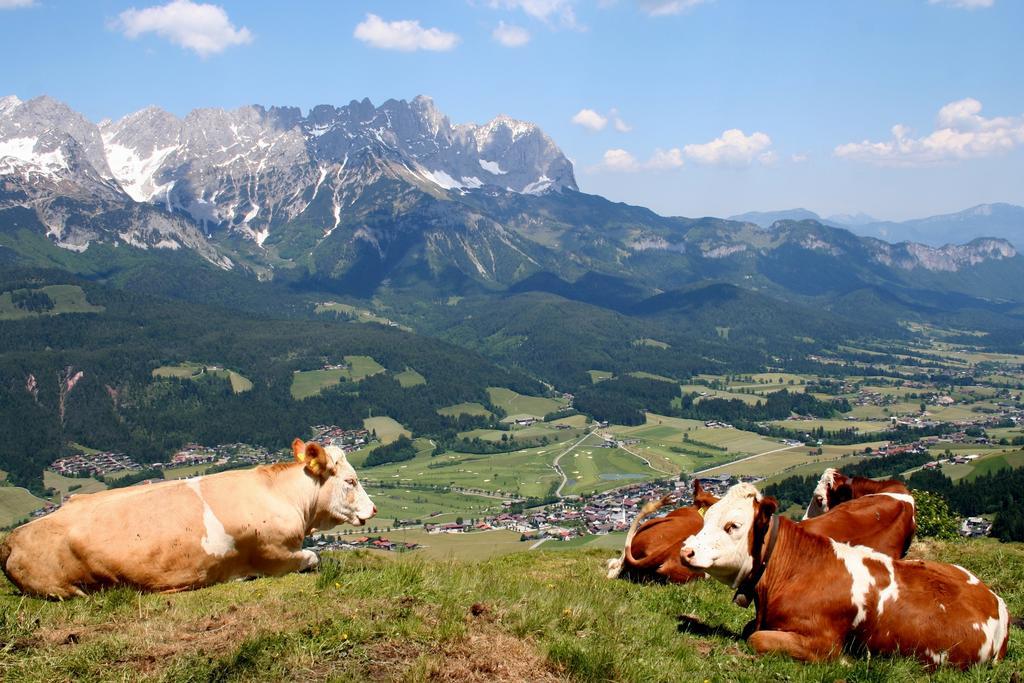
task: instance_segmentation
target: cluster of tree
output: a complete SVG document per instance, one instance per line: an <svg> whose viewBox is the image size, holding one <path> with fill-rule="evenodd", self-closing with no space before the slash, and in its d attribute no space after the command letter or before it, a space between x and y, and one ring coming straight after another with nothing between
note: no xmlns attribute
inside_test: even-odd
<svg viewBox="0 0 1024 683"><path fill-rule="evenodd" d="M104 477L100 479L106 484L108 488L119 488L131 486L140 482L152 479L163 479L164 476L162 470L155 468L144 468L144 469L119 477L111 479Z"/></svg>
<svg viewBox="0 0 1024 683"><path fill-rule="evenodd" d="M501 440L493 441L476 437L471 438L465 437L446 443L446 450L454 450L462 453L479 454L487 454L506 453L546 445L550 442L546 435L536 439L517 439L514 434L503 434Z"/></svg>
<svg viewBox="0 0 1024 683"><path fill-rule="evenodd" d="M593 385L580 388L575 396L575 405L578 410L595 418L625 425L639 425L645 422L645 411L669 415L674 412L673 401L679 397L679 389L677 384L652 379L632 377L627 375L603 381Z"/></svg>
<svg viewBox="0 0 1024 683"><path fill-rule="evenodd" d="M870 478L880 478L885 477L902 479L900 473L932 461L932 457L927 453L911 453L907 452L881 457L869 458L858 463L846 465L842 468L843 473L851 477L856 476Z"/></svg>
<svg viewBox="0 0 1024 683"><path fill-rule="evenodd" d="M780 510L784 510L794 505L804 508L809 504L812 493L819 479L819 475L809 475L801 476L797 475L788 477L776 483L765 486L763 490L764 494L776 498L779 502Z"/></svg>
<svg viewBox="0 0 1024 683"><path fill-rule="evenodd" d="M971 480L963 479L954 484L950 478L936 470L920 470L909 477L909 485L914 489L933 492L948 500L953 511L964 516L974 516L986 514L996 514L991 534L1003 541L1024 541L1024 473L1024 469L1008 469L982 474Z"/></svg>
<svg viewBox="0 0 1024 683"><path fill-rule="evenodd" d="M364 467L373 467L388 463L400 462L413 459L416 455L416 450L412 440L403 434L390 444L380 446L371 451L364 462Z"/></svg>
<svg viewBox="0 0 1024 683"><path fill-rule="evenodd" d="M22 310L39 313L45 311L53 310L55 304L51 297L45 292L41 290L18 289L11 293L11 298L13 305Z"/></svg>
<svg viewBox="0 0 1024 683"><path fill-rule="evenodd" d="M846 398L825 402L810 394L783 389L767 395L764 401L758 401L754 404L749 404L739 399L707 398L698 401L699 393L688 393L683 396L681 409L679 415L686 418L702 420L719 420L733 423L784 419L794 413L822 418L832 417L838 413L848 412L852 409Z"/></svg>
<svg viewBox="0 0 1024 683"><path fill-rule="evenodd" d="M766 425L751 422L738 421L734 423L737 428L756 432L767 437L812 441L820 440L824 443L835 445L850 445L864 442L866 434L852 428L839 430L826 430L822 427L805 430L798 430L770 424ZM959 429L950 423L941 423L935 426L916 428L900 425L892 429L870 433L870 439L881 441L886 440L901 444L912 443L926 436L941 435L955 431Z"/></svg>

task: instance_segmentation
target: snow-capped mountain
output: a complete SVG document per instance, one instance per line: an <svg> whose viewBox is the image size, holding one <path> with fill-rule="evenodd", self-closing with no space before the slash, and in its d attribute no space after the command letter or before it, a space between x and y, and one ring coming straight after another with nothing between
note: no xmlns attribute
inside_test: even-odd
<svg viewBox="0 0 1024 683"><path fill-rule="evenodd" d="M501 116L483 125L452 125L428 97L419 96L410 102L389 100L377 108L367 99L339 107L319 105L304 116L298 108L247 106L232 111L199 108L181 119L154 106L97 126L61 103L44 96L24 102L13 96L0 99L0 174L8 193L21 194L21 201L73 197L98 203L149 203L192 218L208 236L226 231L262 243L274 229L303 216L318 198L329 197L324 234L337 227L344 204L351 203L367 173L377 176L381 171L440 193L488 186L511 192L536 194L576 186L571 164L552 141L536 125ZM40 217L58 239L65 237L58 220L41 210ZM70 235L57 241L69 245Z"/></svg>

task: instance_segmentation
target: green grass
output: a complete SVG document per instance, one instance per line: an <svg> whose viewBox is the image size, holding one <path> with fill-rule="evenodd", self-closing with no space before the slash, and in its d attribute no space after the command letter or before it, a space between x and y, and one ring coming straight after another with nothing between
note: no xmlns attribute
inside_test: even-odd
<svg viewBox="0 0 1024 683"><path fill-rule="evenodd" d="M392 418L385 416L364 419L364 428L369 431L375 432L382 444L387 444L397 440L401 434L411 438L411 432L398 422Z"/></svg>
<svg viewBox="0 0 1024 683"><path fill-rule="evenodd" d="M386 369L370 356L345 356L345 361L349 364L351 379L357 382L369 376L381 373L386 372Z"/></svg>
<svg viewBox="0 0 1024 683"><path fill-rule="evenodd" d="M141 595L126 587L62 603L23 598L0 581L0 676L12 681L97 680L231 681L236 680L575 681L891 681L927 680L928 672L913 660L848 654L835 661L809 665L781 656L757 657L737 635L754 613L732 605L730 588L709 580L684 585L638 585L604 578L603 564L618 548L572 549L550 540L537 550L526 552L528 545L493 534L473 534L461 537L429 537L430 550L402 554L356 553L325 554L320 573L223 584L199 591L167 595ZM1024 549L1018 544L972 541L915 545L911 555L961 564L972 570L1006 600L1011 615L1024 613ZM1013 628L1007 662L962 673L943 668L933 678L939 681L1008 681L1024 668L1022 630ZM441 560L450 546L458 557L471 557L471 545L492 556L496 545L521 550L478 562ZM710 628L710 634L679 631L677 617L688 613Z"/></svg>
<svg viewBox="0 0 1024 683"><path fill-rule="evenodd" d="M187 361L176 365L162 366L152 370L152 376L158 378L197 379L205 374L211 375L229 381L234 394L242 393L253 389L253 384L250 380L234 370L218 368L189 361Z"/></svg>
<svg viewBox="0 0 1024 683"><path fill-rule="evenodd" d="M426 379L418 372L411 368L407 368L402 372L395 374L394 377L403 388L407 388L426 384Z"/></svg>
<svg viewBox="0 0 1024 683"><path fill-rule="evenodd" d="M59 499L59 493L65 496L73 494L85 494L104 490L108 487L103 483L91 477L85 478L80 478L66 477L48 469L43 472L44 486L55 490L59 492L57 499ZM73 487L78 487L73 490L70 489Z"/></svg>
<svg viewBox="0 0 1024 683"><path fill-rule="evenodd" d="M587 494L633 483L638 483L665 475L653 470L637 457L620 449L600 448L587 442L597 443L593 437L582 445L563 457L559 462L569 481L561 493L566 495Z"/></svg>
<svg viewBox="0 0 1024 683"><path fill-rule="evenodd" d="M453 486L495 493L538 497L546 494L561 478L550 468L555 455L565 450L566 445L551 444L546 446L499 454L484 455L449 452L433 457L427 452L421 452L412 460L399 463L392 463L368 469L360 469L362 455L351 455L350 460L364 479L426 485Z"/></svg>
<svg viewBox="0 0 1024 683"><path fill-rule="evenodd" d="M613 378L614 374L610 371L592 370L588 370L589 375L592 383L595 384L601 381L607 380Z"/></svg>
<svg viewBox="0 0 1024 683"><path fill-rule="evenodd" d="M12 320L45 316L76 313L99 313L105 311L104 307L90 304L87 300L85 292L78 285L50 285L31 291L42 291L50 297L54 304L52 309L38 313L24 310L14 305L12 299L12 292L0 293L0 320Z"/></svg>
<svg viewBox="0 0 1024 683"><path fill-rule="evenodd" d="M452 522L460 516L467 520L473 518L480 518L490 514L500 512L500 500L484 496L470 495L452 491L440 491L383 487L367 482L366 489L378 509L378 516L371 521L371 526L383 527L390 526L393 519L411 520L418 519L428 522ZM377 472L372 468L362 470L361 474L368 478L373 478Z"/></svg>
<svg viewBox="0 0 1024 683"><path fill-rule="evenodd" d="M480 403L471 402L457 404L438 409L437 412L441 415L455 417L465 414L473 416L482 416L486 417L492 414Z"/></svg>
<svg viewBox="0 0 1024 683"><path fill-rule="evenodd" d="M676 383L676 381L668 377L643 371L634 371L627 374L632 377L666 382L671 383Z"/></svg>
<svg viewBox="0 0 1024 683"><path fill-rule="evenodd" d="M42 507L47 502L33 495L27 490L23 488L10 486L0 486L0 527L10 526L27 519L31 512Z"/></svg>
<svg viewBox="0 0 1024 683"><path fill-rule="evenodd" d="M369 356L344 356L347 367L342 368L301 371L294 372L291 387L291 394L294 399L299 400L313 396L330 387L338 384L344 380L358 382L369 376L385 372L386 369ZM420 373L414 373L421 378Z"/></svg>
<svg viewBox="0 0 1024 683"><path fill-rule="evenodd" d="M557 411L566 405L565 400L526 396L507 388L489 387L487 390L492 404L504 410L508 416L506 420L516 416L528 415L541 418L549 413Z"/></svg>
<svg viewBox="0 0 1024 683"><path fill-rule="evenodd" d="M344 379L349 379L350 375L347 369L331 369L325 370L300 371L293 373L293 378L290 390L293 398L299 400L318 394L324 389L337 385Z"/></svg>
<svg viewBox="0 0 1024 683"><path fill-rule="evenodd" d="M778 420L769 422L769 424L800 432L809 432L820 427L827 431L837 431L856 428L860 433L868 434L889 429L891 424L887 421L875 421L828 419L813 419L811 420Z"/></svg>

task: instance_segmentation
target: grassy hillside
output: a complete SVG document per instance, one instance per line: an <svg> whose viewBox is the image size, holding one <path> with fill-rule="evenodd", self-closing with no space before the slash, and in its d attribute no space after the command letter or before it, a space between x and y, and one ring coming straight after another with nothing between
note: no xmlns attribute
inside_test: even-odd
<svg viewBox="0 0 1024 683"><path fill-rule="evenodd" d="M477 563L423 559L417 554L378 556L350 552L326 558L322 573L226 584L195 592L167 595L141 595L127 588L61 603L20 598L8 584L0 584L0 675L6 680L352 680L531 681L544 680L625 681L920 680L927 672L913 661L849 655L834 663L807 665L778 656L759 658L736 635L753 613L730 604L731 590L710 581L684 586L642 586L604 579L600 566L613 550L541 550L503 556ZM1024 547L983 541L915 545L913 555L958 562L975 571L1005 598L1012 614L1024 613ZM941 681L1017 680L1024 663L1022 631L1013 628L1008 661L965 674L943 669L934 678ZM705 627L680 631L678 616L691 615Z"/></svg>

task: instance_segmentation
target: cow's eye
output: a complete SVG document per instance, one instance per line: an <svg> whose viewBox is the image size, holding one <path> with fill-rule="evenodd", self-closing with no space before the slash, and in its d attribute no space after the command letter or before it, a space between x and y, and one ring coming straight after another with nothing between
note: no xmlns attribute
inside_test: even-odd
<svg viewBox="0 0 1024 683"><path fill-rule="evenodd" d="M738 524L730 522L725 525L724 529L726 533L731 533L738 528Z"/></svg>
<svg viewBox="0 0 1024 683"><path fill-rule="evenodd" d="M355 478L348 478L345 480L348 485L352 486L356 486L357 482Z"/></svg>

